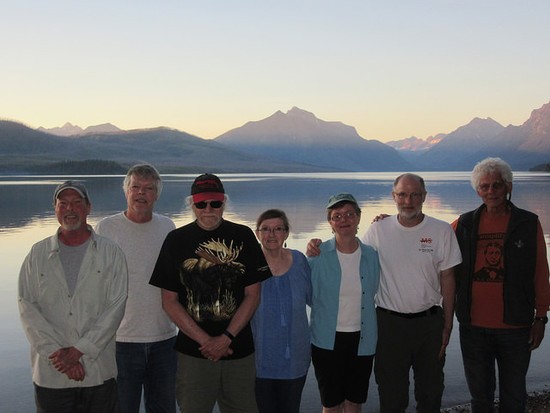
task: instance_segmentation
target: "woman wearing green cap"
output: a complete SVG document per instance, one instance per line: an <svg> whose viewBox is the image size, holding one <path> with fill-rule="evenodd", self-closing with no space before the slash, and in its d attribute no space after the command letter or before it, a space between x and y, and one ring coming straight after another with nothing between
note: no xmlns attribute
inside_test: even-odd
<svg viewBox="0 0 550 413"><path fill-rule="evenodd" d="M309 258L312 274L312 284L313 290L311 320L312 348L312 359L320 393L324 413L339 412L361 412L361 406L367 399L368 389L377 339L377 329L374 296L378 288L380 270L377 251L361 243L356 235L361 216L361 210L354 196L345 192L330 197L327 207L327 219L335 237L319 245L322 254Z"/></svg>

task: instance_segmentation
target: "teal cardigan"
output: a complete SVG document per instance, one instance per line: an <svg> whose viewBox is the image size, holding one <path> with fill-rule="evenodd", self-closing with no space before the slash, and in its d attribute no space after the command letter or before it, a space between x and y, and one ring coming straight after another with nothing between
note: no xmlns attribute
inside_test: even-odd
<svg viewBox="0 0 550 413"><path fill-rule="evenodd" d="M308 258L312 273L312 285L313 291L310 322L312 337L312 344L320 348L332 350L334 346L338 314L341 277L341 270L337 254L335 238L320 244L321 255ZM378 254L372 247L364 245L359 240L361 251L360 271L362 292L361 305L361 333L358 351L358 356L371 355L375 353L377 338L377 324L374 297L378 289L380 269Z"/></svg>

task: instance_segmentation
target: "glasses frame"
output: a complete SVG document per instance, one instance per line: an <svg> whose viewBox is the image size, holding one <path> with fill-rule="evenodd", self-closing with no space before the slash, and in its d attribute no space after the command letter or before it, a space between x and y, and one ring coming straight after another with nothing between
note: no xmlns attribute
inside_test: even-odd
<svg viewBox="0 0 550 413"><path fill-rule="evenodd" d="M273 228L263 227L258 228L257 231L263 234L272 234L270 233L277 234L284 234L289 231L284 227L282 226L278 226Z"/></svg>
<svg viewBox="0 0 550 413"><path fill-rule="evenodd" d="M506 182L502 181L495 181L497 182L487 183L481 184L477 186L477 189L481 192L486 193L490 191L491 190L495 191L499 191L506 188Z"/></svg>
<svg viewBox="0 0 550 413"><path fill-rule="evenodd" d="M263 234L267 234L271 233L276 234L283 234L289 231L288 230L288 229L283 226L278 226L273 228L265 227L261 227L257 229L257 231Z"/></svg>
<svg viewBox="0 0 550 413"><path fill-rule="evenodd" d="M403 192L393 192L393 194L398 200L402 201L407 199L411 199L412 201L416 201L420 200L424 196L424 192L409 192L411 193Z"/></svg>
<svg viewBox="0 0 550 413"><path fill-rule="evenodd" d="M331 215L330 220L334 222L339 222L343 220L344 218L349 219L350 219L354 218L358 216L357 212L353 211L347 211L349 212L341 213L337 213L333 215Z"/></svg>

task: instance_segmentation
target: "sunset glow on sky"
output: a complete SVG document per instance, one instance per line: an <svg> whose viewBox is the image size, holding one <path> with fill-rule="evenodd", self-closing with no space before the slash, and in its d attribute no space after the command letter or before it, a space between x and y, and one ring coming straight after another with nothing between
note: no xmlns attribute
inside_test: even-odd
<svg viewBox="0 0 550 413"><path fill-rule="evenodd" d="M15 120L34 128L62 126L66 122L85 127L109 122L125 130L166 126L204 138L213 138L248 121L264 119L278 110L285 112L295 106L314 113L318 118L354 126L363 138L385 141L416 136L422 138L455 130L475 117L490 117L503 125L523 123L533 110L550 101L549 0L379 0L209 1L162 0L30 1L4 2L0 14L0 34L3 38L0 71L0 119Z"/></svg>

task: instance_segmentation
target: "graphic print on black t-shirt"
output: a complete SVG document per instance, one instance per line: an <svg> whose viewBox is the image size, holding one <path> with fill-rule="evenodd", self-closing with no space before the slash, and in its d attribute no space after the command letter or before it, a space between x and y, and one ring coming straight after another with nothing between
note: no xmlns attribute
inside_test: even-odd
<svg viewBox="0 0 550 413"><path fill-rule="evenodd" d="M194 253L201 258L189 258L183 262L180 271L180 279L187 296L187 311L196 322L228 320L233 316L238 306L237 300L234 295L235 285L245 273L245 266L237 260L244 244L237 246L233 245L233 240L228 246L224 240L211 240L201 243Z"/></svg>
<svg viewBox="0 0 550 413"><path fill-rule="evenodd" d="M483 282L498 282L502 283L504 279L503 254L503 241L505 233L492 233L490 234L481 234L478 240L478 256L476 262L478 268L474 274L474 281Z"/></svg>

